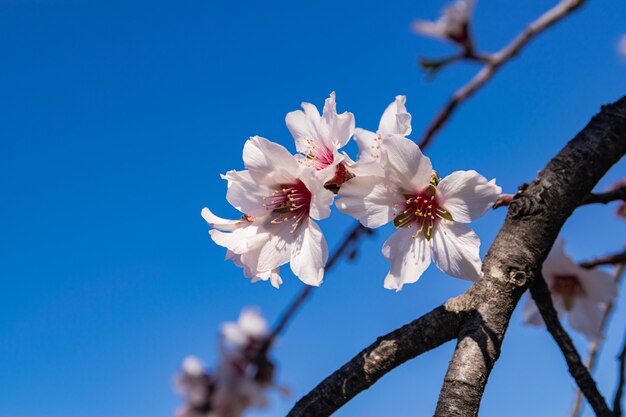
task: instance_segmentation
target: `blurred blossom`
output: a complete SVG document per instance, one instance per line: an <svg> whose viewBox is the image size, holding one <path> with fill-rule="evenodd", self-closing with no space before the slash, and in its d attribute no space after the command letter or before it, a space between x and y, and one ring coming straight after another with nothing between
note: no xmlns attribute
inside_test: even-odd
<svg viewBox="0 0 626 417"><path fill-rule="evenodd" d="M445 7L441 16L435 22L419 20L413 23L413 29L416 33L432 37L451 41L466 47L471 47L471 41L469 31L469 26L471 17L475 4L475 0L457 0Z"/></svg>
<svg viewBox="0 0 626 417"><path fill-rule="evenodd" d="M601 327L606 304L617 296L617 286L613 277L602 271L595 269L584 269L572 260L564 251L564 242L559 239L555 243L542 268L542 273L550 290L554 306L561 319L566 315L570 326L584 335L591 341L597 341L604 338ZM525 324L542 325L545 324L535 303L528 295L523 311Z"/></svg>
<svg viewBox="0 0 626 417"><path fill-rule="evenodd" d="M618 51L621 56L626 57L626 34L625 34L623 35L622 35L618 43Z"/></svg>
<svg viewBox="0 0 626 417"><path fill-rule="evenodd" d="M274 384L274 364L267 357L270 334L265 320L256 309L244 309L241 313L238 321L226 323L221 327L220 348L220 361L213 373L208 373L199 359L189 356L183 362L182 369L175 379L176 387L183 397L184 404L176 413L176 417L240 417L248 408L262 408L268 405L266 391L272 387L281 389Z"/></svg>

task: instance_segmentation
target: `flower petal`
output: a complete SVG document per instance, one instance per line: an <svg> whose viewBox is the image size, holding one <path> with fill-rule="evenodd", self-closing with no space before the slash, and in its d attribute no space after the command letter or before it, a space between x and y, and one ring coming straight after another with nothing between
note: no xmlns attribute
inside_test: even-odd
<svg viewBox="0 0 626 417"><path fill-rule="evenodd" d="M488 182L485 177L472 170L468 171L458 171L454 172L440 181L437 187L437 197L438 203L446 209L452 216L455 221L466 223L473 221L485 214L493 205L501 193L501 188L495 184L495 179Z"/></svg>
<svg viewBox="0 0 626 417"><path fill-rule="evenodd" d="M309 210L309 214L313 219L320 220L328 217L331 213L330 206L332 205L334 198L334 194L330 191L324 188L325 177L310 169L304 169L300 175L300 179L311 193L311 200Z"/></svg>
<svg viewBox="0 0 626 417"><path fill-rule="evenodd" d="M384 167L387 171L390 179L395 183L403 187L403 191L412 193L421 191L429 185L430 180L432 173L432 165L430 159L424 156L418 146L410 140L401 136L389 136L384 139L381 146L386 156L383 160Z"/></svg>
<svg viewBox="0 0 626 417"><path fill-rule="evenodd" d="M249 171L236 171L232 170L221 176L224 179L228 181L228 188L226 196L227 201L234 207L244 214L252 216L266 216L268 213L266 209L264 198L272 195L272 190L266 186L258 183L253 179Z"/></svg>
<svg viewBox="0 0 626 417"><path fill-rule="evenodd" d="M345 146L354 133L355 127L355 119L353 113L347 112L338 115L336 108L335 92L331 92L330 96L325 101L322 117L322 124L325 125L323 138L321 138L329 149L338 149Z"/></svg>
<svg viewBox="0 0 626 417"><path fill-rule="evenodd" d="M411 133L411 115L406 110L405 101L406 103L406 96L398 95L392 103L385 110L381 118L378 131L382 136L395 135L406 136Z"/></svg>
<svg viewBox="0 0 626 417"><path fill-rule="evenodd" d="M201 214L204 219L210 227L217 229L221 231L232 231L245 225L241 220L229 220L221 218L215 215L207 208L203 208Z"/></svg>
<svg viewBox="0 0 626 417"><path fill-rule="evenodd" d="M383 225L392 220L396 214L396 208L404 202L405 198L391 187L383 178L375 176L358 176L349 180L342 185L338 193L339 199L335 203L339 210L356 218L366 227L375 228Z"/></svg>
<svg viewBox="0 0 626 417"><path fill-rule="evenodd" d="M306 284L314 286L318 286L322 283L324 276L324 270L328 255L328 250L326 241L320 228L314 221L308 221L308 223L302 224L297 232L298 234L292 246L290 266L295 275Z"/></svg>
<svg viewBox="0 0 626 417"><path fill-rule="evenodd" d="M232 232L223 232L216 229L210 230L209 233L213 241L218 245L226 248L233 253L240 255L245 253L264 244L270 237L268 233L260 232L259 231L258 227L251 225L237 229Z"/></svg>
<svg viewBox="0 0 626 417"><path fill-rule="evenodd" d="M479 254L480 240L473 230L464 224L453 222L441 221L433 228L432 243L432 256L434 261L440 270L451 276L472 281L478 281L481 277L481 260Z"/></svg>
<svg viewBox="0 0 626 417"><path fill-rule="evenodd" d="M256 135L245 142L243 153L244 166L249 170L251 177L258 183L272 185L290 183L294 181L298 174L299 170L299 165L293 155L283 146Z"/></svg>
<svg viewBox="0 0 626 417"><path fill-rule="evenodd" d="M401 290L404 284L416 282L431 263L431 256L427 241L421 237L414 238L414 229L404 228L400 228L384 243L382 251L384 257L391 262L391 267L384 281L384 287L387 289Z"/></svg>
<svg viewBox="0 0 626 417"><path fill-rule="evenodd" d="M601 327L602 321L603 321L604 311L600 303L582 298L580 298L575 301L573 308L569 312L569 316L568 318L570 326L582 333L591 341L601 341L604 337Z"/></svg>
<svg viewBox="0 0 626 417"><path fill-rule="evenodd" d="M296 143L296 148L299 153L307 153L310 146L309 140L317 141L320 135L321 117L315 105L304 102L301 105L304 111L300 110L289 112L285 119L286 124Z"/></svg>
<svg viewBox="0 0 626 417"><path fill-rule="evenodd" d="M355 128L354 138L359 148L358 159L359 162L373 160L380 160L380 142L378 136L378 134L361 128Z"/></svg>
<svg viewBox="0 0 626 417"><path fill-rule="evenodd" d="M579 278L584 289L586 298L593 301L607 303L615 299L618 294L618 288L614 278L602 270L596 269L587 270L580 268Z"/></svg>

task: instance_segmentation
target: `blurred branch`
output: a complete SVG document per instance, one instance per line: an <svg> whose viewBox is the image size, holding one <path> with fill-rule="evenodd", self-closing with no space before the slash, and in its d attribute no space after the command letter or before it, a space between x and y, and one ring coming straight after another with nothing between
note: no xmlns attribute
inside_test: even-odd
<svg viewBox="0 0 626 417"><path fill-rule="evenodd" d="M567 363L569 371L572 376L575 380L580 390L585 396L597 416L611 416L612 414L604 398L597 388L596 384L591 375L588 369L582 362L581 358L568 334L563 328L553 304L550 291L547 286L543 276L537 276L530 287L530 292L539 310L548 330L557 343Z"/></svg>
<svg viewBox="0 0 626 417"><path fill-rule="evenodd" d="M589 355L586 362L586 366L589 371L593 373L597 362L597 358L600 351L601 343L596 341L592 343ZM578 417L582 410L582 401L583 395L581 391L577 389L577 394L574 402L574 406L570 417ZM614 301L610 301L606 306L602 320L601 325L603 332L606 330L610 316L615 306ZM625 268L625 265L619 265L615 267L614 276L614 281L619 285L622 279Z"/></svg>
<svg viewBox="0 0 626 417"><path fill-rule="evenodd" d="M626 339L625 341L620 354L618 358L619 362L619 371L618 384L615 395L613 405L613 409L614 417L622 417L621 401L623 396L623 391L625 382L626 362Z"/></svg>
<svg viewBox="0 0 626 417"><path fill-rule="evenodd" d="M425 132L419 144L420 148L426 147L437 133L449 119L458 106L466 100L491 79L500 67L518 54L529 41L568 15L582 5L585 0L562 0L555 6L546 12L524 29L517 37L501 50L489 56L484 67L466 84L457 90L436 116Z"/></svg>
<svg viewBox="0 0 626 417"><path fill-rule="evenodd" d="M624 252L607 256L594 259L584 262L580 263L581 267L589 269L602 265L615 265L622 264L626 263L626 250Z"/></svg>

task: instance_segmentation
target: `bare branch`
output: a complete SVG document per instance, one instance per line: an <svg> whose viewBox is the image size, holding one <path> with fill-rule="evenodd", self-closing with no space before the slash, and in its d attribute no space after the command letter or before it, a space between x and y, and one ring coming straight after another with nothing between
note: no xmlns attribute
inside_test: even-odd
<svg viewBox="0 0 626 417"><path fill-rule="evenodd" d="M531 294L542 316L547 328L559 346L567 363L569 371L581 391L585 396L597 416L605 416L610 417L612 414L604 398L600 393L588 369L582 362L581 358L573 344L572 340L562 326L557 313L554 308L550 292L542 276L537 276L530 287Z"/></svg>
<svg viewBox="0 0 626 417"><path fill-rule="evenodd" d="M626 250L624 252L607 256L594 259L584 262L580 263L581 267L589 269L599 266L604 265L617 265L626 263Z"/></svg>
<svg viewBox="0 0 626 417"><path fill-rule="evenodd" d="M546 12L528 26L509 44L498 52L490 56L488 62L476 75L473 79L456 91L440 112L436 116L427 129L422 138L419 145L422 148L428 145L434 136L450 118L454 111L462 102L466 100L491 79L500 67L519 53L526 44L536 36L550 27L571 13L583 4L585 0L562 0L555 6Z"/></svg>
<svg viewBox="0 0 626 417"><path fill-rule="evenodd" d="M593 373L597 361L597 357L600 351L601 343L596 341L592 344L589 355L586 362L586 366L589 371ZM615 306L615 302L611 301L606 305L601 324L601 328L604 332L607 327L609 319ZM577 389L577 393L571 415L571 417L578 417L582 410L582 401L583 395L581 391ZM619 286L626 266L622 264L616 267L613 275L615 283Z"/></svg>
<svg viewBox="0 0 626 417"><path fill-rule="evenodd" d="M435 413L436 417L476 416L489 375L499 355L501 345L512 313L522 294L540 272L541 267L563 224L573 211L586 197L604 174L626 151L626 96L613 105L607 106L571 141L567 144L530 185L526 187L511 203L505 222L483 262L484 277L465 293L432 312L455 312L453 316L462 319L458 325L447 326L457 337L457 346L444 381ZM450 333L426 345L416 342L430 334L430 329L409 330L406 326L379 340L322 382L292 409L290 416L328 416L360 392L370 386L384 374L405 361L448 340ZM366 365L365 357L375 358L375 366ZM447 327L433 324L433 329L439 331ZM412 324L425 320L425 316ZM393 348L382 349L383 345Z"/></svg>
<svg viewBox="0 0 626 417"><path fill-rule="evenodd" d="M615 201L626 201L626 186L623 186L610 191L602 193L591 193L584 201L580 203L580 206L592 204L606 204ZM501 194L493 206L494 209L500 207L509 206L515 197L515 194Z"/></svg>
<svg viewBox="0 0 626 417"><path fill-rule="evenodd" d="M312 416L326 416L330 415L359 393L368 388L384 375L399 365L456 337L461 319L461 313L457 312L459 301L450 300L446 305L438 307L420 318L388 334L379 338L371 345L362 351L338 370L324 380L308 394L298 401L288 415L289 417Z"/></svg>
<svg viewBox="0 0 626 417"><path fill-rule="evenodd" d="M613 405L613 411L614 417L621 417L622 415L621 402L623 395L624 386L626 378L625 376L626 368L626 339L625 341L622 350L618 358L619 362L619 371L618 384L615 395Z"/></svg>

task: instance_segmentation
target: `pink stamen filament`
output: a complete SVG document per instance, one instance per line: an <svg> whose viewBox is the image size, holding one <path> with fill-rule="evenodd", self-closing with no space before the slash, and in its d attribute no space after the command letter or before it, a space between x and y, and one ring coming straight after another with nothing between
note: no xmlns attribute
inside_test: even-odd
<svg viewBox="0 0 626 417"><path fill-rule="evenodd" d="M306 187L302 181L298 181L293 184L280 185L270 196L263 198L270 203L263 204L267 211L271 211L274 216L271 221L272 224L277 224L293 220L291 233L293 233L301 223L303 219L309 216L309 211L311 200L311 193Z"/></svg>

